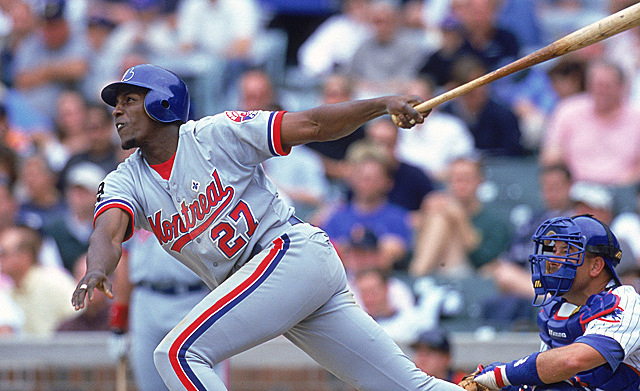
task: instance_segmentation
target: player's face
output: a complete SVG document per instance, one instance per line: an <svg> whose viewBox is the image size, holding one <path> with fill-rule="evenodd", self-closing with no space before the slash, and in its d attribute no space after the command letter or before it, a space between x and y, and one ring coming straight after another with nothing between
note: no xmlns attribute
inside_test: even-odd
<svg viewBox="0 0 640 391"><path fill-rule="evenodd" d="M144 105L144 100L147 90L132 86L122 87L116 98L116 105L113 111L113 115L115 118L116 129L121 140L122 147L124 150L145 146L147 142L154 134L154 128L158 125L146 113Z"/></svg>
<svg viewBox="0 0 640 391"><path fill-rule="evenodd" d="M566 256L570 253L574 253L578 251L577 247L572 246L566 242L562 241L553 241L553 255L560 257ZM546 273L549 274L556 272L561 266L561 263L550 262L546 262ZM566 259L570 262L577 262L577 260L573 258Z"/></svg>

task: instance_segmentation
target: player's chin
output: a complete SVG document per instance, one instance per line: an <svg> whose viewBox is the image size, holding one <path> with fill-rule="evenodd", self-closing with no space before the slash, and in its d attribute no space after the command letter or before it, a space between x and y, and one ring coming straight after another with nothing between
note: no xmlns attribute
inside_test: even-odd
<svg viewBox="0 0 640 391"><path fill-rule="evenodd" d="M128 150L136 148L140 147L139 146L137 140L134 138L130 139L128 139L124 140L124 138L121 142L121 146L123 150Z"/></svg>

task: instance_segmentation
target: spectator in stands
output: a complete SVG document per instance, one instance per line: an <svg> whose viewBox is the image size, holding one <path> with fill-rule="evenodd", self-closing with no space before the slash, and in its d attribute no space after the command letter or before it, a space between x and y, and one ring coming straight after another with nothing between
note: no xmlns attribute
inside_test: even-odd
<svg viewBox="0 0 640 391"><path fill-rule="evenodd" d="M520 45L516 37L512 32L497 25L497 15L500 3L498 0L452 0L452 11L463 25L465 41L462 47L462 52L478 57L482 62L487 70L492 71L517 59L520 54Z"/></svg>
<svg viewBox="0 0 640 391"><path fill-rule="evenodd" d="M423 210L423 220L416 237L415 250L409 268L409 273L415 277L427 275L440 275L445 278L455 279L471 275L474 271L494 260L504 249L510 237L509 225L499 214L481 201L477 194L478 188L484 179L482 163L477 157L460 157L450 164L447 180L447 190L434 192L427 197Z"/></svg>
<svg viewBox="0 0 640 391"><path fill-rule="evenodd" d="M37 261L42 238L38 232L24 226L11 226L0 230L0 265L2 272L12 280L14 286L11 292L12 297L22 310L25 316L24 333L32 336L50 336L61 322L75 316L75 311L69 304L68 298L75 288L75 283L70 274L60 268L40 265Z"/></svg>
<svg viewBox="0 0 640 391"><path fill-rule="evenodd" d="M134 18L120 24L113 33L113 41L118 45L117 52L122 54L134 51L138 51L158 60L172 59L180 51L180 44L179 33L173 15L163 13L163 2L159 0L138 0L129 2L134 11Z"/></svg>
<svg viewBox="0 0 640 391"><path fill-rule="evenodd" d="M474 140L465 123L455 116L436 108L429 115L429 120L416 126L409 131L402 128L398 130L398 144L396 150L398 159L419 167L430 177L438 182L442 182L448 165L457 157L471 154L474 150ZM433 82L427 78L417 78L410 83L405 93L419 96L426 101L433 96Z"/></svg>
<svg viewBox="0 0 640 391"><path fill-rule="evenodd" d="M417 367L424 372L441 379L449 381L455 384L460 382L465 373L461 371L455 371L453 368L453 361L449 336L447 331L441 328L437 327L432 329L426 330L420 333L416 340L412 342L411 347L414 353L413 360Z"/></svg>
<svg viewBox="0 0 640 391"><path fill-rule="evenodd" d="M356 97L361 98L375 96L382 93L398 93L408 81L416 76L421 59L418 53L422 53L424 49L419 41L408 37L408 32L403 29L401 23L401 13L399 7L391 2L377 0L373 2L370 9L374 35L362 43L360 47L355 52L347 69L347 73L356 81Z"/></svg>
<svg viewBox="0 0 640 391"><path fill-rule="evenodd" d="M94 11L88 18L86 32L89 46L88 61L88 70L82 86L82 93L86 100L91 103L95 102L99 100L99 92L103 86L118 78L119 72L119 61L122 56L121 50L123 50L122 44L114 39L115 35L113 33L117 26L111 14Z"/></svg>
<svg viewBox="0 0 640 391"><path fill-rule="evenodd" d="M66 218L67 211L62 193L56 186L57 176L50 167L45 157L41 155L36 154L24 159L20 169L20 183L23 194L19 203L19 217L21 221L28 222L28 226L41 228L47 222Z"/></svg>
<svg viewBox="0 0 640 391"><path fill-rule="evenodd" d="M298 53L298 66L305 75L312 78L325 77L337 72L343 71L350 62L355 52L363 42L371 36L372 30L370 22L370 4L372 0L347 0L342 3L341 12L329 18L319 26L305 41L301 46Z"/></svg>
<svg viewBox="0 0 640 391"><path fill-rule="evenodd" d="M239 100L237 108L243 110L269 110L273 111L282 110L281 106L274 87L270 77L265 71L259 68L251 68L243 72L239 80Z"/></svg>
<svg viewBox="0 0 640 391"><path fill-rule="evenodd" d="M64 193L67 203L68 213L62 218L47 222L43 228L44 233L55 240L62 260L63 266L71 273L78 257L88 250L89 242L89 237L93 229L93 217L96 195L99 185L107 174L98 166L91 163L83 163L75 166L67 173L66 186Z"/></svg>
<svg viewBox="0 0 640 391"><path fill-rule="evenodd" d="M414 213L419 210L426 195L433 190L435 187L430 178L418 167L408 163L399 160L396 155L396 149L398 134L398 128L393 122L390 117L381 117L369 122L366 126L366 141L359 141L356 143L370 142L381 147L382 149L381 153L385 153L393 165L393 184L388 196L389 202L402 207Z"/></svg>
<svg viewBox="0 0 640 391"><path fill-rule="evenodd" d="M540 160L543 165L563 163L568 166L577 181L586 181L617 186L632 184L640 180L640 110L628 103L627 96L628 90L625 77L620 67L612 63L598 62L590 65L587 74L587 93L567 98L558 105L550 120L541 151Z"/></svg>
<svg viewBox="0 0 640 391"><path fill-rule="evenodd" d="M389 300L389 273L380 269L372 268L361 270L356 276L353 285L360 298L362 307L391 337L395 341L401 344L405 344L413 340L417 334L416 325L416 315L413 308L405 309L396 308Z"/></svg>
<svg viewBox="0 0 640 391"><path fill-rule="evenodd" d="M103 291L94 292L93 298L86 307L82 309L79 315L64 321L57 327L56 332L83 331L107 331L110 329L109 324L109 318L111 307L111 302ZM86 254L82 254L77 260L73 269L73 276L77 281L84 276L86 269Z"/></svg>
<svg viewBox="0 0 640 391"><path fill-rule="evenodd" d="M574 95L582 93L586 91L586 65L585 61L575 56L567 55L558 59L547 71L548 76L551 81L553 89L559 101Z"/></svg>
<svg viewBox="0 0 640 391"><path fill-rule="evenodd" d="M263 27L260 19L261 11L259 3L255 0L186 0L179 6L177 18L178 39L183 53L197 52L203 53L225 62L224 81L224 86L232 87L243 70L250 65L254 65L255 59L253 47L255 41Z"/></svg>
<svg viewBox="0 0 640 391"><path fill-rule="evenodd" d="M60 93L69 86L80 83L86 75L88 65L87 60L88 46L85 35L72 33L69 23L65 18L65 8L66 0L46 0L38 31L22 41L17 49L15 59L15 80L14 87L24 95L33 109L53 119L55 115L56 106L51 103L56 102Z"/></svg>
<svg viewBox="0 0 640 391"><path fill-rule="evenodd" d="M455 60L463 54L462 47L464 40L463 27L458 18L451 14L444 19L440 25L440 30L442 36L440 46L436 51L428 55L418 73L421 76L431 78L438 89L448 89L452 84L452 78L451 71Z"/></svg>
<svg viewBox="0 0 640 391"><path fill-rule="evenodd" d="M13 336L21 334L24 326L24 313L11 296L11 291L13 284L10 278L3 274L1 270L1 262L0 264L0 338L9 336Z"/></svg>
<svg viewBox="0 0 640 391"><path fill-rule="evenodd" d="M397 262L403 261L412 247L413 232L410 226L409 215L406 209L390 203L388 197L393 181L393 163L385 153L380 153L380 148L373 148L366 144L349 148L348 159L351 165L351 174L349 178L349 186L352 193L351 199L346 203L337 207L329 216L326 222L321 225L330 237L334 240L338 250L348 242L352 228L358 226L365 227L373 231L379 238L383 264L390 268Z"/></svg>
<svg viewBox="0 0 640 391"><path fill-rule="evenodd" d="M47 158L49 164L55 172L60 172L64 167L71 156L83 152L87 149L88 141L88 136L85 128L87 121L86 102L80 93L73 90L65 90L60 93L54 105L56 107L55 128L55 134L43 135L36 139L37 148L43 152Z"/></svg>
<svg viewBox="0 0 640 391"><path fill-rule="evenodd" d="M517 117L509 107L494 100L491 95L490 86L483 86L473 90L457 99L447 102L443 108L443 110L460 118L466 123L474 139L475 148L487 155L498 156L515 156L522 155L524 151L521 145L521 133ZM452 72L453 79L456 85L461 85L485 74L487 70L478 57L462 56L455 62Z"/></svg>
<svg viewBox="0 0 640 391"><path fill-rule="evenodd" d="M326 175L331 181L339 183L345 181L348 175L348 165L345 159L348 147L354 142L364 137L364 127L362 127L345 137L336 140L321 142L314 142L305 144L310 148L320 153L323 163ZM323 83L321 100L323 104L333 104L352 100L355 88L353 79L344 74L338 73L333 73L325 78Z"/></svg>
<svg viewBox="0 0 640 391"><path fill-rule="evenodd" d="M14 81L14 62L17 49L21 46L23 41L29 37L35 30L37 25L37 18L29 1L21 0L4 2L2 6L6 16L10 18L11 24L11 30L7 36L3 38L3 44L0 50L0 79L7 87L13 87Z"/></svg>
<svg viewBox="0 0 640 391"><path fill-rule="evenodd" d="M392 307L403 310L408 310L415 306L416 299L409 284L397 276L395 271L389 269L389 265L384 260L380 247L378 237L372 230L363 226L357 225L351 229L348 242L341 249L340 255L344 265L348 281L353 291L356 302L361 303L362 301L355 283L356 276L366 270L375 269L389 274L387 283L388 287L388 302Z"/></svg>
<svg viewBox="0 0 640 391"><path fill-rule="evenodd" d="M59 178L58 188L64 189L65 185L64 181L68 172L77 165L87 162L95 164L99 166L107 173L115 169L119 163L119 159L120 147L114 132L113 118L110 109L102 103L95 103L88 105L86 113L86 123L84 128L84 132L87 137L87 144L84 151L72 155L60 173Z"/></svg>
<svg viewBox="0 0 640 391"><path fill-rule="evenodd" d="M272 159L263 163L266 172L278 188L282 196L287 198L296 211L296 216L306 221L312 219L315 214L323 205L327 198L329 186L325 174L322 161L317 153L304 145L293 147L289 154L281 159Z"/></svg>

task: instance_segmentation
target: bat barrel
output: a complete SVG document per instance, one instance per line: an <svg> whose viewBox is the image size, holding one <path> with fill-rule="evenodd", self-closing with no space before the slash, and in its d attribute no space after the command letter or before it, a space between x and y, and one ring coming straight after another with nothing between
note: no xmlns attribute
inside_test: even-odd
<svg viewBox="0 0 640 391"><path fill-rule="evenodd" d="M415 109L424 114L428 111L441 104L465 94L475 89L516 72L560 56L580 49L603 40L619 33L640 25L640 2L580 29L532 53L498 69L417 105Z"/></svg>

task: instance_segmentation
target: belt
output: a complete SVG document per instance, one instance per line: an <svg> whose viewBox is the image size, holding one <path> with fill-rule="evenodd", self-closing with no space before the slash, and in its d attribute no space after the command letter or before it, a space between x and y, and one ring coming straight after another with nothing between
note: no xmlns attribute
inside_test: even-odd
<svg viewBox="0 0 640 391"><path fill-rule="evenodd" d="M303 223L303 221L295 216L296 215L292 215L287 221L291 226L296 225L302 223ZM256 244L253 248L250 254L249 259L253 258L254 256L260 252L263 248L260 244Z"/></svg>
<svg viewBox="0 0 640 391"><path fill-rule="evenodd" d="M140 287L156 292L168 295L174 295L187 293L198 292L209 288L202 282L191 284L162 283L155 283L143 281L136 284L136 287Z"/></svg>

